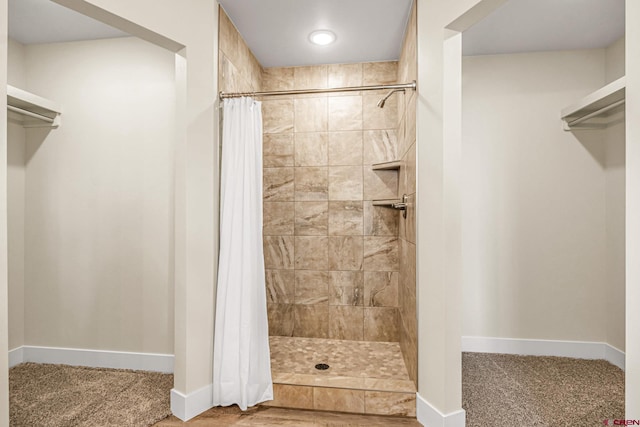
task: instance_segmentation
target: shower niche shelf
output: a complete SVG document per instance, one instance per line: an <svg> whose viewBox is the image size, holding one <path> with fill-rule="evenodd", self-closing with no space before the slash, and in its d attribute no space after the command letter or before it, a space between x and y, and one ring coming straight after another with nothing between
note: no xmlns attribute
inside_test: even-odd
<svg viewBox="0 0 640 427"><path fill-rule="evenodd" d="M61 118L62 108L54 102L24 90L8 85L7 86L7 109L13 113L22 126L26 128L41 127L46 127L57 128L61 123Z"/></svg>
<svg viewBox="0 0 640 427"><path fill-rule="evenodd" d="M394 206L395 205L402 202L402 199L398 198L396 199L385 199L373 200L372 203L373 206L377 206L393 208Z"/></svg>
<svg viewBox="0 0 640 427"><path fill-rule="evenodd" d="M374 164L371 166L372 170L399 170L401 166L402 162L402 161L398 160L394 160L394 161L383 162Z"/></svg>
<svg viewBox="0 0 640 427"><path fill-rule="evenodd" d="M583 98L574 104L562 109L561 114L564 130L569 131L575 129L603 129L613 123L621 121L624 117L624 108L626 92L626 81L625 77L621 77Z"/></svg>

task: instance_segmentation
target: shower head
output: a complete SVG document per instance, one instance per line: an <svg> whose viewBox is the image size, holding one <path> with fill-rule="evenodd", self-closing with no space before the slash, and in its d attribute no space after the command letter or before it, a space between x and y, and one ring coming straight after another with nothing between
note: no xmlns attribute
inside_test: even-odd
<svg viewBox="0 0 640 427"><path fill-rule="evenodd" d="M382 108L383 108L388 98L394 93L400 91L404 91L404 89L393 89L377 103L377 107Z"/></svg>

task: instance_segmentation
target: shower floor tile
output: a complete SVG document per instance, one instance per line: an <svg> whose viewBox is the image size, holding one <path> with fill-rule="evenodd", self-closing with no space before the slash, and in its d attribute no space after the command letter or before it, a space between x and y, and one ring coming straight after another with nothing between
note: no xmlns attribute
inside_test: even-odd
<svg viewBox="0 0 640 427"><path fill-rule="evenodd" d="M398 342L372 342L272 336L270 340L271 352L271 367L273 382L274 400L264 403L265 406L322 411L335 411L362 414L389 415L407 417L415 417L415 386L409 378ZM317 363L329 365L328 369L320 370L316 368Z"/></svg>

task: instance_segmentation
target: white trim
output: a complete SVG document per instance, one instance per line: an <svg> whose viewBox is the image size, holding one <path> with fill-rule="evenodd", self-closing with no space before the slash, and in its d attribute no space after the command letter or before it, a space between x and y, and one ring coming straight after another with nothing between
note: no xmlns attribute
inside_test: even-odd
<svg viewBox="0 0 640 427"><path fill-rule="evenodd" d="M213 407L213 385L210 384L187 395L184 394L175 389L171 389L171 413L182 421L187 421L207 410Z"/></svg>
<svg viewBox="0 0 640 427"><path fill-rule="evenodd" d="M619 349L608 344L605 344L605 360L606 360L618 367L624 371L626 366L626 357L625 353Z"/></svg>
<svg viewBox="0 0 640 427"><path fill-rule="evenodd" d="M8 352L8 358L9 368L13 367L21 363L23 363L24 359L24 350L22 346L13 349Z"/></svg>
<svg viewBox="0 0 640 427"><path fill-rule="evenodd" d="M416 404L417 420L426 427L465 427L465 422L466 414L463 409L444 415L436 408L432 405L418 393L416 393Z"/></svg>
<svg viewBox="0 0 640 427"><path fill-rule="evenodd" d="M82 349L29 346L23 346L12 350L9 354L11 367L21 363L26 362L60 364L79 366L139 370L169 373L173 373L174 355L161 354Z"/></svg>
<svg viewBox="0 0 640 427"><path fill-rule="evenodd" d="M607 343L597 342L547 340L483 337L467 337L462 337L462 352L471 352L497 353L542 356L551 356L568 357L584 359L604 359L624 370L625 366L625 353Z"/></svg>

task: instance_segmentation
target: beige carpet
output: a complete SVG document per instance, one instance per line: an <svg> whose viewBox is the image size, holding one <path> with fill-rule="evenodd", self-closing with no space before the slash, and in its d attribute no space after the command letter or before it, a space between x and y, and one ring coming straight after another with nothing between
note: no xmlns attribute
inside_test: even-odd
<svg viewBox="0 0 640 427"><path fill-rule="evenodd" d="M10 389L10 425L14 427L57 427L90 426L147 427L170 415L170 392L173 382L173 375L149 372L76 367L56 365L25 363L10 369L9 377Z"/></svg>
<svg viewBox="0 0 640 427"><path fill-rule="evenodd" d="M601 360L584 360L568 358L521 356L499 354L463 353L463 407L466 411L467 427L485 427L502 425L526 427L541 426L548 427L577 426L581 427L602 426L605 419L624 419L624 372L608 362Z"/></svg>

